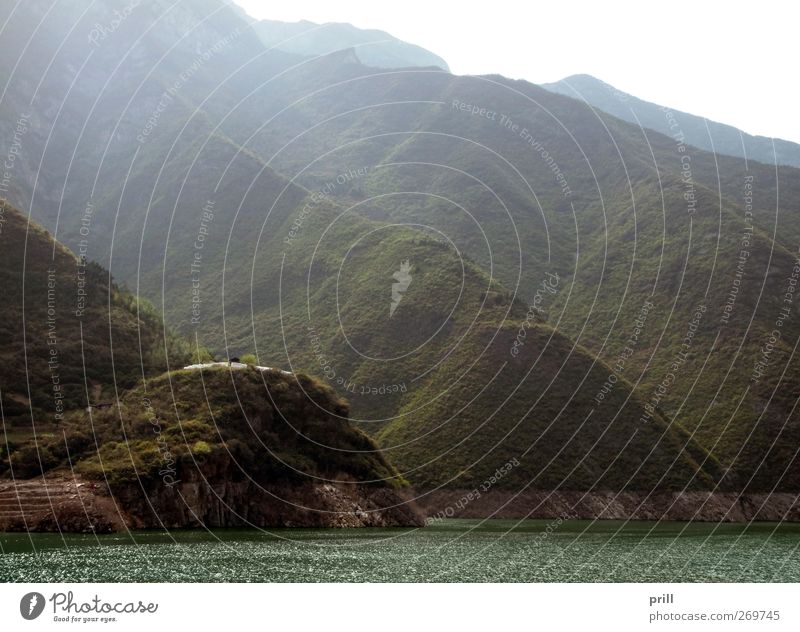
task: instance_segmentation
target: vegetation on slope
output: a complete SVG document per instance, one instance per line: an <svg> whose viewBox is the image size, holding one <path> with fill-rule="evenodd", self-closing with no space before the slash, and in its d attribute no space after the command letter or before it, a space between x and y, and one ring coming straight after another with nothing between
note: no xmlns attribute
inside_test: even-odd
<svg viewBox="0 0 800 632"><path fill-rule="evenodd" d="M16 475L29 476L40 471L39 458L45 471L69 467L85 477L108 480L112 487L139 482L146 487L159 480L172 485L189 471L206 465L222 479L231 482L248 478L263 483L300 482L313 479L372 482L381 485L402 486L403 482L366 435L347 422L348 406L327 386L305 375L288 376L278 371L216 367L207 369L174 371L147 381L147 387L138 387L127 392L114 407L95 411L92 416L78 410L70 414L60 436L19 447L10 457Z"/></svg>
<svg viewBox="0 0 800 632"><path fill-rule="evenodd" d="M353 402L354 416L371 420L370 432L380 432L401 409L434 378L453 381L462 372L442 370L455 344L472 344L473 319L495 331L522 319L518 299L532 303L544 277L557 273L562 281L541 317L611 367L618 362L645 301L655 304L621 372L644 405L671 375L675 376L654 405L730 471L723 482L762 490L799 488L796 447L800 428L792 413L800 379L793 349L800 333L794 313L782 319L780 341L770 342L792 279L800 231L790 212L800 193L798 171L704 153L673 137L653 133L527 83L495 77L459 77L420 69L388 73L362 67L348 54L307 62L278 53L252 55L250 44L237 44L186 82L143 145L135 137L192 56L182 47L163 64L141 64L154 75L141 86L142 67L122 64L119 91L112 90L95 111L79 147L71 135L94 99L93 84L66 106L53 146L81 150L82 159L70 175L65 208L82 209L94 190L93 256L103 261L114 251L114 272L154 300L174 326L220 353L256 350L260 363L304 369L319 374ZM47 225L54 226L64 168L46 161L38 197ZM388 313L394 275L406 259L415 270L396 313ZM74 245L80 234L80 213L62 215L59 228ZM682 346L700 304L704 309L689 349ZM479 389L484 379L467 371L466 388ZM198 34L201 50L223 34ZM750 234L746 264L739 268L744 234ZM737 292L730 318L722 319L735 286ZM766 352L768 369L753 374ZM686 351L676 372L671 369L681 351Z"/></svg>
<svg viewBox="0 0 800 632"><path fill-rule="evenodd" d="M447 484L479 489L615 490L706 489L718 482L722 473L718 463L680 428L658 413L649 415L629 383L622 381L598 403L595 399L613 371L551 328L540 324L527 328L519 356L509 354L518 339L519 323L507 322L492 341L493 332L483 329L446 361L433 378L406 400L398 416L378 434L381 445L407 478L428 489ZM466 365L472 366L468 379L452 384L444 377Z"/></svg>
<svg viewBox="0 0 800 632"><path fill-rule="evenodd" d="M800 382L792 350L800 334L797 318L780 316L793 286L799 236L789 210L800 185L797 170L714 156L689 146L679 122L672 138L641 130L611 117L595 114L585 105L526 84L497 78L459 78L420 72L390 75L359 74L344 65L338 76L328 79L331 87L302 101L293 116L283 115L275 135L255 137L254 144L265 155L281 148L275 163L288 173L302 171L303 182L313 190L333 180L345 165L368 165L367 175L334 190L333 196L373 219L424 224L440 230L485 268L490 265L500 280L529 300L545 274L557 270L565 281L550 310L551 323L612 365L627 343L632 324L644 301L653 300L657 306L628 360L624 375L638 387L642 400L653 400L731 470L731 478L753 490L795 490L800 485L796 465L799 425L793 420L794 384ZM308 120L325 122L283 149L281 132L299 134ZM699 304L705 310L689 350L682 347ZM232 138L247 138L247 117L227 121ZM402 107L372 107L367 115L357 107L364 103L391 103L404 99L414 102ZM669 369L684 351L675 384L654 395L673 372ZM568 198L553 171L556 164L570 186ZM771 369L764 372L753 368L765 358ZM251 104L271 102L265 93ZM308 155L321 157L309 165Z"/></svg>
<svg viewBox="0 0 800 632"><path fill-rule="evenodd" d="M3 220L0 236L0 284L5 292L0 310L0 381L4 425L11 436L27 436L37 428L45 432L62 423L67 411L114 399L115 393L139 383L143 376L163 372L168 361L181 366L192 358L189 345L164 328L161 316L145 301L140 301L114 283L109 274L96 264L82 260L52 238L43 228L30 221L4 202L0 208Z"/></svg>

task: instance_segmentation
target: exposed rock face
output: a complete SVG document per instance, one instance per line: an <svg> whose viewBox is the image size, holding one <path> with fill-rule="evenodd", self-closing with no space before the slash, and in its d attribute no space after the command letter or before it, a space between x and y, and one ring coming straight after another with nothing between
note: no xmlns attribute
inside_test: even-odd
<svg viewBox="0 0 800 632"><path fill-rule="evenodd" d="M72 479L51 478L47 479L38 479L0 483L0 531L55 531L89 533L107 533L123 529L125 524L123 515L105 489L94 483Z"/></svg>
<svg viewBox="0 0 800 632"><path fill-rule="evenodd" d="M163 486L149 494L146 500L137 489L122 499L131 516L130 525L135 528L225 527L394 527L421 526L424 522L420 514L398 493L387 488L370 488L356 484L310 483L305 484L262 487L250 482L223 482L211 485L201 481L187 482L183 481L171 487Z"/></svg>
<svg viewBox="0 0 800 632"><path fill-rule="evenodd" d="M209 483L198 476L198 480L185 480L170 486L163 484L145 493L139 485L129 485L109 493L107 486L90 482L47 479L11 482L0 485L0 531L41 531L95 533L107 533L126 529L208 527L404 527L424 525L423 517L405 495L393 489L349 483L306 483L299 485L268 485L261 487L250 481Z"/></svg>
<svg viewBox="0 0 800 632"><path fill-rule="evenodd" d="M128 514L127 525L131 528L243 527L409 527L424 525L424 518L407 496L399 490L386 486L359 483L345 474L330 477L334 482L309 477L301 481L275 481L244 476L241 470L228 454L220 454L189 467L182 467L174 485L159 479L144 486L129 484L113 487L112 493Z"/></svg>
<svg viewBox="0 0 800 632"><path fill-rule="evenodd" d="M765 494L743 494L715 492L626 492L555 492L536 490L519 493L498 490L476 495L475 490L438 490L430 493L418 493L416 500L429 521L441 518L559 518L568 519L710 521L716 522L783 521L800 522L800 495L787 493Z"/></svg>
<svg viewBox="0 0 800 632"><path fill-rule="evenodd" d="M139 485L129 485L110 493L105 485L74 479L52 478L0 483L0 531L37 531L105 533L127 529L206 527L316 527L402 527L421 526L441 518L504 518L710 521L717 522L782 521L800 522L800 494L746 494L698 492L662 492L649 495L645 492L560 492L532 491L521 493L494 491L475 497L474 490L440 490L419 496L414 502L410 492L347 482L259 485L251 481L207 482L200 474L171 486L163 484L144 492Z"/></svg>

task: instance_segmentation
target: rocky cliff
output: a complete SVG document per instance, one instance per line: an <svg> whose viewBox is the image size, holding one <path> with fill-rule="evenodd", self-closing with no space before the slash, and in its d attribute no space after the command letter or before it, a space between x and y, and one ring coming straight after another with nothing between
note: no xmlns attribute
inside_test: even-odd
<svg viewBox="0 0 800 632"><path fill-rule="evenodd" d="M256 527L269 528L292 527L403 527L424 525L422 517L404 492L383 487L374 488L355 484L325 483L306 483L298 485L257 485L253 483L206 479L186 480L172 486L161 486L145 490L134 484L118 487L112 492L106 484L80 479L66 479L58 477L0 483L0 531L49 531L54 532L109 533L127 529Z"/></svg>

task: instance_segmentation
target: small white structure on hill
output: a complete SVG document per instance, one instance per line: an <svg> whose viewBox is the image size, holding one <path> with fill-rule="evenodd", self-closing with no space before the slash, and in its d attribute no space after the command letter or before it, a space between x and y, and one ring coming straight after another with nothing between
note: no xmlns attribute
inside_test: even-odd
<svg viewBox="0 0 800 632"><path fill-rule="evenodd" d="M189 365L184 367L184 370L200 370L209 368L222 367L228 368L232 370L240 370L245 369L251 366L260 371L278 371L285 375L292 375L291 372L271 367L251 365L239 362L211 362L209 363L205 363Z"/></svg>

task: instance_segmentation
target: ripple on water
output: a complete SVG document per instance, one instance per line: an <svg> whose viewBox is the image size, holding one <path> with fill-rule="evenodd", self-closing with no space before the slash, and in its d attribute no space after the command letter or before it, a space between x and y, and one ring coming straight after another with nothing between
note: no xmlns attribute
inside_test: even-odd
<svg viewBox="0 0 800 632"><path fill-rule="evenodd" d="M339 530L281 530L270 534L240 530L154 532L100 537L0 534L0 580L8 582L193 582L442 581L498 582L641 581L800 581L800 528L793 525L759 525L746 530L741 526L616 523L565 522L554 532L546 533L547 522L529 521L519 524L509 521L447 521L436 527L417 530L379 529Z"/></svg>

